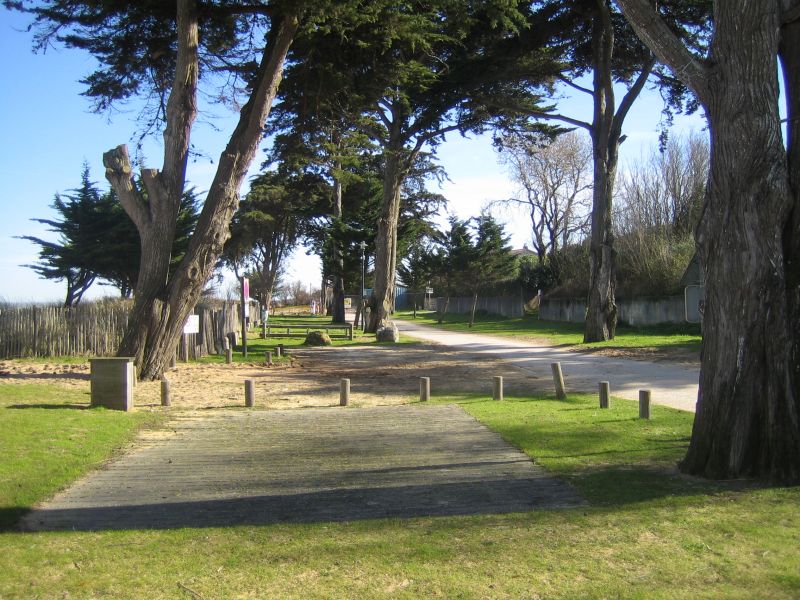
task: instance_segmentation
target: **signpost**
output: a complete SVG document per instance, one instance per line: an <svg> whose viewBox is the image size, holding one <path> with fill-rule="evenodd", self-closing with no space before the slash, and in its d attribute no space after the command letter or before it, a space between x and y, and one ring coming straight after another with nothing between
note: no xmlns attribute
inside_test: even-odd
<svg viewBox="0 0 800 600"><path fill-rule="evenodd" d="M189 342L188 335L200 334L200 326L199 315L195 314L192 314L188 316L183 329L182 342L180 345L180 359L184 362L188 362L189 358Z"/></svg>
<svg viewBox="0 0 800 600"><path fill-rule="evenodd" d="M243 356L246 358L248 354L247 345L247 322L249 315L249 281L247 277L242 277L241 293L242 315L242 342Z"/></svg>

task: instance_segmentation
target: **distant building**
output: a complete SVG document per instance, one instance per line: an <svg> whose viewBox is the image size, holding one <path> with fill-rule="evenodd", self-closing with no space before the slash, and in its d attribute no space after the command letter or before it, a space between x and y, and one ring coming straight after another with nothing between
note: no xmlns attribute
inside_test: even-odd
<svg viewBox="0 0 800 600"><path fill-rule="evenodd" d="M535 256L536 252L528 248L527 244L524 244L522 249L512 249L510 252L511 255L516 256Z"/></svg>

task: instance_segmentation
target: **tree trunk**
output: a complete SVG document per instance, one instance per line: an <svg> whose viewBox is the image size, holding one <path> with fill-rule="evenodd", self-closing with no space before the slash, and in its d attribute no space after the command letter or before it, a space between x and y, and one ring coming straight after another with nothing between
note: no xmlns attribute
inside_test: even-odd
<svg viewBox="0 0 800 600"><path fill-rule="evenodd" d="M376 241L374 273L374 282L371 300L372 310L366 332L374 333L381 324L387 320L393 309L395 285L396 250L401 188L406 171L401 167L399 155L401 148L387 148L385 166L381 212L378 222Z"/></svg>
<svg viewBox="0 0 800 600"><path fill-rule="evenodd" d="M441 325L449 307L450 295L449 297L449 293L445 298L445 300L443 308L441 312L439 312L437 323Z"/></svg>
<svg viewBox="0 0 800 600"><path fill-rule="evenodd" d="M599 15L594 18L593 29L593 46L594 108L592 128L593 168L593 197L590 245L589 291L584 336L584 343L613 339L617 322L617 310L615 302L615 288L616 282L614 241L611 217L613 194L618 154L618 136L613 140L612 133L615 105L611 68L614 40L614 34L609 15L609 10L604 1L599 0Z"/></svg>
<svg viewBox="0 0 800 600"><path fill-rule="evenodd" d="M142 258L134 305L120 355L134 356L141 379L158 379L166 369L182 332L185 321L194 308L211 273L227 237L230 219L238 204L239 189L262 138L263 125L277 91L285 57L298 26L297 15L276 16L256 75L251 83L253 91L240 113L240 119L220 160L196 228L184 258L171 279L167 280L169 260L177 213L184 184L189 135L196 112L195 104L198 63L197 48L197 18L193 1L179 0L178 5L178 55L175 80L168 103L164 167L161 172L143 169L142 177L148 192L148 203L136 196L126 149L122 147L104 155L107 176L139 231L142 245Z"/></svg>
<svg viewBox="0 0 800 600"><path fill-rule="evenodd" d="M797 389L800 384L800 120L800 41L800 6L792 0L783 0L784 16L784 24L781 30L779 52L784 78L784 92L786 100L786 113L789 117L786 124L787 160L792 198L792 211L784 232L784 248L786 264L788 309L792 340L790 364L796 397L800 394Z"/></svg>
<svg viewBox="0 0 800 600"><path fill-rule="evenodd" d="M796 176L787 166L797 150L791 147L788 156L783 144L778 106L777 57L780 32L779 3L729 0L715 4L712 58L706 63L697 62L657 18L646 0L620 0L628 17L647 44L698 94L709 118L712 149L708 190L697 232L698 251L706 272L706 291L699 395L690 448L680 467L684 472L714 478L757 477L790 484L800 481L800 395L798 391L798 344L797 301L800 290L797 274L798 238ZM791 44L797 53L796 41L784 37L784 50ZM796 142L796 132L789 132L789 144ZM788 59L797 68L797 55ZM799 114L789 111L790 123Z"/></svg>
<svg viewBox="0 0 800 600"><path fill-rule="evenodd" d="M332 248L333 254L333 288L332 309L331 313L332 319L332 323L337 323L342 324L346 323L345 308L344 261L341 251L339 240L334 239ZM334 177L334 217L337 222L341 222L343 214L342 205L342 184L339 177ZM341 171L341 166L337 164L337 170Z"/></svg>
<svg viewBox="0 0 800 600"><path fill-rule="evenodd" d="M469 328L472 328L474 324L475 315L478 298L478 294L477 289L473 294L472 304L470 313Z"/></svg>
<svg viewBox="0 0 800 600"><path fill-rule="evenodd" d="M610 7L607 0L597 0L597 11L593 24L593 90L594 104L593 121L590 129L593 153L593 200L590 245L589 291L584 336L584 343L613 339L617 323L617 309L615 301L616 273L616 256L612 223L612 206L623 123L631 107L640 94L654 66L654 58L645 64L617 107L614 96L612 62L615 41Z"/></svg>

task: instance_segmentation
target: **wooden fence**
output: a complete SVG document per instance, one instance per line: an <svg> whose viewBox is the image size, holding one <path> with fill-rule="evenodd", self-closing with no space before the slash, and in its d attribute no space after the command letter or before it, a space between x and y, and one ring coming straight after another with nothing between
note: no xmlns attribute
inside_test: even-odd
<svg viewBox="0 0 800 600"><path fill-rule="evenodd" d="M30 306L3 308L0 312L0 358L41 357L72 355L97 356L114 356L126 328L131 302L114 302L90 303L69 308L54 306ZM240 327L238 306L234 303L221 303L208 306L200 306L196 311L200 316L200 333L185 336L186 356L193 359L210 354L223 352L223 340L228 333L237 331Z"/></svg>

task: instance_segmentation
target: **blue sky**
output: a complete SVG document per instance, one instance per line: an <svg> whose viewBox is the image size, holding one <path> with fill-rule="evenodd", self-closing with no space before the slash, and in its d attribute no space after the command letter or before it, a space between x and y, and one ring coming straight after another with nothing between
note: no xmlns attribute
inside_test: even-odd
<svg viewBox="0 0 800 600"><path fill-rule="evenodd" d="M78 186L83 162L87 161L93 178L104 190L108 187L103 176L102 152L123 143L129 143L135 132L136 106L110 115L92 114L90 101L79 94L84 87L77 81L90 72L95 61L88 55L72 50L51 49L45 54L32 54L30 33L24 32L28 18L0 9L0 64L5 84L0 99L0 126L3 142L0 146L0 200L3 217L0 221L0 300L49 302L63 299L64 284L39 279L33 271L22 266L37 260L37 246L14 236L31 235L53 240L45 227L29 219L54 217L51 205L55 194ZM488 136L465 140L452 134L437 153L451 180L439 190L450 200L449 211L462 218L476 215L486 202L510 196L514 188L498 162ZM623 130L629 137L623 146L623 165L648 153L657 141L661 102L656 92L646 92L634 106ZM234 116L217 107L211 117L215 127L200 121L193 132L193 143L215 161L235 123ZM318 285L319 262L298 250L290 265L288 278ZM189 166L188 182L199 190L206 190L215 165L200 158ZM530 240L525 216L501 215L517 248ZM568 101L564 113L590 121L591 106L581 98ZM151 139L145 145L146 166L160 167L160 139ZM675 121L678 130L703 128L703 119L697 115ZM115 295L114 288L95 286L90 296Z"/></svg>

